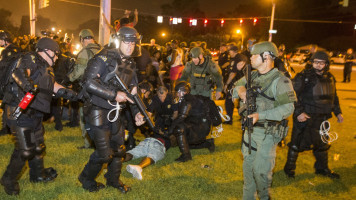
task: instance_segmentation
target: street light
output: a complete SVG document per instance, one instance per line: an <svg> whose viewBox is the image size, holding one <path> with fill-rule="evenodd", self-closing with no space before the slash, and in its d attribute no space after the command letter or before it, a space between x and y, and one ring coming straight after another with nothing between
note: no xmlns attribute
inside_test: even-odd
<svg viewBox="0 0 356 200"><path fill-rule="evenodd" d="M162 37L165 37L166 35L165 31L164 33L163 31L161 34Z"/></svg>
<svg viewBox="0 0 356 200"><path fill-rule="evenodd" d="M243 43L244 39L243 41L243 35L241 29L237 29L236 32L236 34L240 34L241 36L241 50L243 50Z"/></svg>

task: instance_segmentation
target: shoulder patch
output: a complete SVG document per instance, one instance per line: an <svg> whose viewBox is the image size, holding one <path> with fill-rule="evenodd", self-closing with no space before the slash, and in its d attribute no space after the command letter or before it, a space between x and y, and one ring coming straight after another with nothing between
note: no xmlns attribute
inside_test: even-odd
<svg viewBox="0 0 356 200"><path fill-rule="evenodd" d="M102 55L101 55L97 57L101 58L105 63L107 61L107 57Z"/></svg>

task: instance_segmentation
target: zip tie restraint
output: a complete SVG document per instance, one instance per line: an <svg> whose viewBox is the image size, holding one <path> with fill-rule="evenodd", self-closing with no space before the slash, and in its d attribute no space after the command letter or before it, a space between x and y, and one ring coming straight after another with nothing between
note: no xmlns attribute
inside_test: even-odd
<svg viewBox="0 0 356 200"><path fill-rule="evenodd" d="M331 126L329 121L327 120L326 120L321 123L319 133L321 137L321 140L325 143L331 143L337 140L338 138L338 134L336 133L337 132L329 133Z"/></svg>
<svg viewBox="0 0 356 200"><path fill-rule="evenodd" d="M117 121L117 119L118 119L121 107L119 103L117 101L116 104L112 104L108 99L108 102L110 105L114 107L114 108L109 111L107 115L107 117L108 121L113 122ZM112 119L110 119L110 114L115 111L115 117Z"/></svg>

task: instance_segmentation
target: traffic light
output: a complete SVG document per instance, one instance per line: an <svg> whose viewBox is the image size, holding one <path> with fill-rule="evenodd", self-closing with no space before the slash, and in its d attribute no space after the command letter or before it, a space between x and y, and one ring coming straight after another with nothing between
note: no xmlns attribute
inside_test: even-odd
<svg viewBox="0 0 356 200"><path fill-rule="evenodd" d="M240 21L240 27L243 23L243 19L240 19L239 23Z"/></svg>
<svg viewBox="0 0 356 200"><path fill-rule="evenodd" d="M225 22L224 19L221 19L221 27L223 27Z"/></svg>
<svg viewBox="0 0 356 200"><path fill-rule="evenodd" d="M206 27L208 23L208 20L206 18L204 21L204 27Z"/></svg>
<svg viewBox="0 0 356 200"><path fill-rule="evenodd" d="M39 9L45 8L49 6L49 0L39 0Z"/></svg>
<svg viewBox="0 0 356 200"><path fill-rule="evenodd" d="M256 25L257 21L258 21L257 18L254 18L253 21L253 25Z"/></svg>

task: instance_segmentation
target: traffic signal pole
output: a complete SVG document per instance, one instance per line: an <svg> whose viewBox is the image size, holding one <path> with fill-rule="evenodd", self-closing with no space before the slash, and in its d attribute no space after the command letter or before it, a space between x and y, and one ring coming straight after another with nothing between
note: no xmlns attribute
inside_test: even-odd
<svg viewBox="0 0 356 200"><path fill-rule="evenodd" d="M35 23L36 19L35 15L36 17L35 8L35 0L29 0L30 17L30 34L31 36L35 36Z"/></svg>
<svg viewBox="0 0 356 200"><path fill-rule="evenodd" d="M111 0L101 0L100 3L100 7L99 34L99 41L98 39L99 44L103 46L106 44L108 44L110 36L110 29L108 25L106 23L111 21Z"/></svg>
<svg viewBox="0 0 356 200"><path fill-rule="evenodd" d="M270 23L269 36L269 40L267 41L272 42L272 34L270 30L273 30L274 17L275 13L275 4L274 0L272 0L272 8L271 19Z"/></svg>

